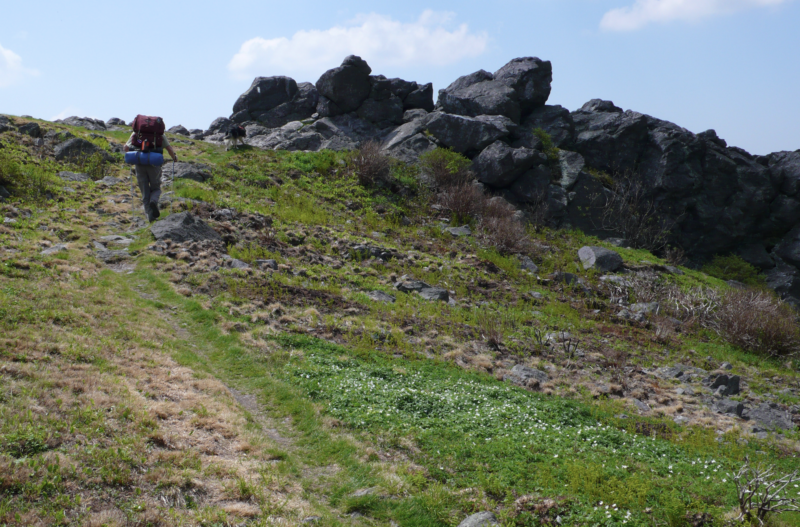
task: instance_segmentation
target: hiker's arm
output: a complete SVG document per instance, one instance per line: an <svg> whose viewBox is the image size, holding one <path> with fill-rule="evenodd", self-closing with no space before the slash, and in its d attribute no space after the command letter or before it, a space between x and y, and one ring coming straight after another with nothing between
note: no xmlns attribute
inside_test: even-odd
<svg viewBox="0 0 800 527"><path fill-rule="evenodd" d="M169 153L173 161L173 162L177 161L177 156L175 152L171 146L166 136L167 135L164 135L162 141L162 145Z"/></svg>
<svg viewBox="0 0 800 527"><path fill-rule="evenodd" d="M133 141L135 137L135 134L131 134L131 135L128 141L123 147L123 152L126 152L130 151L133 147Z"/></svg>

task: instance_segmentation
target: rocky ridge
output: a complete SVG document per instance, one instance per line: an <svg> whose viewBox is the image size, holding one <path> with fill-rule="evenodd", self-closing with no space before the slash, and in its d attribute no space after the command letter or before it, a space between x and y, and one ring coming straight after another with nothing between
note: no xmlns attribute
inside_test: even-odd
<svg viewBox="0 0 800 527"><path fill-rule="evenodd" d="M682 248L694 265L716 256L734 253L766 274L769 285L795 306L800 302L800 151L754 156L739 148L730 146L712 130L695 134L675 124L616 106L611 101L593 100L574 111L546 104L551 90L552 64L534 57L516 58L494 73L482 70L461 77L440 92L434 106L431 85L374 75L365 60L351 55L338 67L325 72L315 84L299 83L288 77L259 77L235 103L230 118L219 118L199 137L218 142L231 123L240 123L247 128L247 143L257 148L294 150L353 149L368 140L380 141L386 154L411 163L438 146L450 148L473 159L475 176L491 191L524 208L546 207L548 221L555 227L574 227L603 238L624 235L603 220L602 208L611 191L609 181L619 178L633 179L642 187L642 198L656 203L663 224L673 226L668 243ZM558 164L549 163L541 137L532 131L545 130L558 150Z"/></svg>

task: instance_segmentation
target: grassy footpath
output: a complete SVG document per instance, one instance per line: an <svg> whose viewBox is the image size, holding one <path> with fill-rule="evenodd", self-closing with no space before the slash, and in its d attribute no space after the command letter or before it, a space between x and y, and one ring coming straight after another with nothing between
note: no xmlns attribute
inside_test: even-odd
<svg viewBox="0 0 800 527"><path fill-rule="evenodd" d="M736 502L730 475L747 457L789 471L797 467L797 431L759 441L739 422L714 414L695 398L673 395L678 383L647 377L641 370L680 362L712 370L726 360L744 377L748 397L766 395L788 405L800 403L796 392L775 387L797 385L797 362L765 358L732 345L710 329L653 316L641 325L620 320L597 272L583 271L575 257L578 247L603 243L579 233L529 228L540 277L555 271L580 274L593 294L521 271L517 256L502 254L476 237L452 238L429 206L431 197L410 167L394 166L391 185L362 188L343 153L227 152L201 142L183 146L183 157L208 164L215 177L205 183L181 182L177 195L210 203L174 205L203 214L222 206L267 217L269 226L257 233L234 222L213 223L228 235L228 254L252 264L259 258L276 259L279 271L208 269L198 255L167 257L148 250L153 238L145 228L137 231L127 259L110 267L99 260L93 245L103 235L127 233L133 221L126 187L51 181L53 170L69 169L128 176L115 166L65 165L34 157L27 137L12 143L3 135L3 159L16 158L19 179L34 173L38 179L15 209L0 205L16 221L0 226L0 525L297 525L310 518L318 525L456 526L469 513L493 509L505 526L564 525L727 525ZM647 271L666 263L643 250L620 249L629 268L651 273L653 288L727 290L724 282L687 268L682 275ZM449 289L454 305L396 292L392 284L404 274ZM501 381L515 363L547 370L553 379L532 392ZM352 251L357 243L392 250L392 258L377 260ZM788 514L769 519L772 526L800 526L800 516ZM632 397L648 400L655 410L642 417L630 405ZM378 289L396 296L394 303L373 302L367 294ZM545 336L569 332L573 347ZM46 256L41 249L64 243L65 249ZM691 419L687 426L674 423L676 413ZM46 200L44 190L59 192L59 201Z"/></svg>

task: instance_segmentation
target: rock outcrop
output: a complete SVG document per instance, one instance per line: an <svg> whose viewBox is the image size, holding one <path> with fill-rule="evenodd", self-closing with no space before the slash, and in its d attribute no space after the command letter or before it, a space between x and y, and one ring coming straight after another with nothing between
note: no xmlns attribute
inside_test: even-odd
<svg viewBox="0 0 800 527"><path fill-rule="evenodd" d="M257 148L294 150L351 149L368 140L381 141L385 153L410 163L436 147L447 147L474 160L473 171L487 189L520 206L546 207L548 220L553 227L577 228L601 237L624 237L602 219L602 210L617 181L630 180L641 188L640 198L654 205L665 224L674 225L668 243L682 248L696 265L714 256L735 253L764 272L770 285L785 298L800 305L800 151L757 156L727 145L713 130L696 134L672 123L615 106L611 101L592 99L576 111L546 104L551 91L552 65L535 57L517 58L493 73L482 70L461 77L440 92L434 108L432 86L373 74L371 67L358 56L349 56L339 67L326 71L315 84L299 84L287 77L259 77L236 102L231 117L218 119L204 135L207 140L219 140L232 122L245 123L248 143Z"/></svg>

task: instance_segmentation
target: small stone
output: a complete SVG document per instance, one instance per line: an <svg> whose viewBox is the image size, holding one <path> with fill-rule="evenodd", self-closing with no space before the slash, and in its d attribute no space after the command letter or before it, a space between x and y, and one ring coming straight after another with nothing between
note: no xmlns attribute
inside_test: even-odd
<svg viewBox="0 0 800 527"><path fill-rule="evenodd" d="M233 259L231 260L230 261L230 267L234 269L250 269L251 267L250 265L245 262L238 259Z"/></svg>
<svg viewBox="0 0 800 527"><path fill-rule="evenodd" d="M731 363L727 362L723 362L719 368L721 370L732 370L733 367Z"/></svg>
<svg viewBox="0 0 800 527"><path fill-rule="evenodd" d="M101 184L107 186L113 186L118 184L122 182L122 180L111 176L105 176L105 177L96 183Z"/></svg>
<svg viewBox="0 0 800 527"><path fill-rule="evenodd" d="M66 244L58 244L43 250L40 254L43 255L50 255L55 254L61 252L65 252L69 250Z"/></svg>
<svg viewBox="0 0 800 527"><path fill-rule="evenodd" d="M530 257L524 255L519 258L519 264L521 269L534 273L537 273L539 269L537 265L533 261Z"/></svg>
<svg viewBox="0 0 800 527"><path fill-rule="evenodd" d="M500 525L495 515L491 512L480 512L472 515L463 520L457 527L487 527L495 525Z"/></svg>
<svg viewBox="0 0 800 527"><path fill-rule="evenodd" d="M738 417L742 417L744 406L741 402L728 399L723 399L715 402L713 409L717 412L725 415L729 415Z"/></svg>
<svg viewBox="0 0 800 527"><path fill-rule="evenodd" d="M651 409L649 405L642 401L638 399L633 399L633 402L636 407L640 413L646 413L651 411Z"/></svg>
<svg viewBox="0 0 800 527"><path fill-rule="evenodd" d="M435 287L427 287L429 288L424 288L419 291L421 297L427 300L435 300L447 302L449 301L449 293L446 289Z"/></svg>
<svg viewBox="0 0 800 527"><path fill-rule="evenodd" d="M389 294L378 290L367 292L367 296L374 301L381 302L392 303L396 301L395 297Z"/></svg>
<svg viewBox="0 0 800 527"><path fill-rule="evenodd" d="M445 229L445 231L456 237L470 236L472 233L468 225L466 225L459 227L449 227Z"/></svg>
<svg viewBox="0 0 800 527"><path fill-rule="evenodd" d="M623 264L623 259L618 253L609 249L598 247L584 246L578 251L578 255L583 264L584 269L595 269L602 272L613 272L618 270Z"/></svg>

